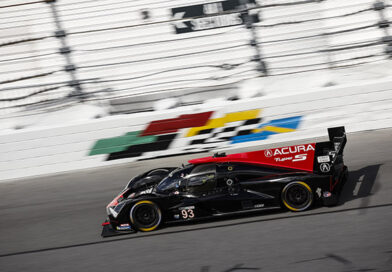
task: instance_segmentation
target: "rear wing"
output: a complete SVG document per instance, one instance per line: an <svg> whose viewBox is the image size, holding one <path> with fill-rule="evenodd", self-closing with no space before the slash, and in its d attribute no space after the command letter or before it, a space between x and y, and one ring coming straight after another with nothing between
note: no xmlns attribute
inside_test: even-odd
<svg viewBox="0 0 392 272"><path fill-rule="evenodd" d="M322 174L330 174L333 170L335 165L343 162L343 151L347 141L344 127L328 128L329 141L316 143L312 143L275 148L227 155L223 153L216 154L212 157L208 157L190 160L189 163L193 164L214 163L222 163L237 162L253 164L262 166L304 171Z"/></svg>
<svg viewBox="0 0 392 272"><path fill-rule="evenodd" d="M337 164L343 163L343 152L347 141L345 129L344 127L336 127L332 128L328 128L329 141L325 142L316 143L315 153L314 160L314 167L313 172L320 173L330 173L332 169Z"/></svg>

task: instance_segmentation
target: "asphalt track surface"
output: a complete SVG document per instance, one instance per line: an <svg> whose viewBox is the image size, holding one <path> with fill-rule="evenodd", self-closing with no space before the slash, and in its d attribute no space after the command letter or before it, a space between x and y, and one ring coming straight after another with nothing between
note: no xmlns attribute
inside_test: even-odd
<svg viewBox="0 0 392 272"><path fill-rule="evenodd" d="M5 182L0 183L0 271L198 271L209 272L244 271L392 271L392 130L379 130L348 135L348 142L345 152L345 161L350 171L349 180L344 188L340 205L332 208L320 207L299 214L285 211L262 213L192 224L175 225L152 232L127 235L104 239L100 237L101 223L105 217L105 206L122 188L130 177L156 166L176 166L192 156L147 161L113 167Z"/></svg>

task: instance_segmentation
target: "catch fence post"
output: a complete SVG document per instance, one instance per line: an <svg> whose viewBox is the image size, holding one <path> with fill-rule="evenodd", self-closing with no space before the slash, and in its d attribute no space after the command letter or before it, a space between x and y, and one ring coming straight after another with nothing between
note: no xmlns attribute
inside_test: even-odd
<svg viewBox="0 0 392 272"><path fill-rule="evenodd" d="M385 52L391 59L392 55L392 37L390 34L389 28L390 26L390 22L386 19L385 12L386 5L385 5L384 1L378 0L373 5L373 10L378 11L380 19L378 23L378 27L383 30L384 34L382 38L382 42L386 44Z"/></svg>
<svg viewBox="0 0 392 272"><path fill-rule="evenodd" d="M241 10L241 15L245 23L246 28L250 30L251 36L250 44L255 50L255 54L251 61L257 62L257 70L264 76L268 75L268 70L267 65L263 58L260 39L257 34L256 28L253 24L259 21L259 12L253 13L248 12L250 8L255 7L255 3L248 0L240 0L241 5L239 6Z"/></svg>
<svg viewBox="0 0 392 272"><path fill-rule="evenodd" d="M76 96L79 100L83 102L84 96L80 82L77 77L77 72L76 74L77 67L73 62L71 56L72 50L67 43L67 32L63 29L61 21L57 11L56 4L56 0L43 0L50 6L52 14L56 28L54 35L59 40L61 44L61 48L60 48L58 53L64 56L66 65L64 67L64 71L70 75L70 80L67 85L75 90L68 95L70 96Z"/></svg>

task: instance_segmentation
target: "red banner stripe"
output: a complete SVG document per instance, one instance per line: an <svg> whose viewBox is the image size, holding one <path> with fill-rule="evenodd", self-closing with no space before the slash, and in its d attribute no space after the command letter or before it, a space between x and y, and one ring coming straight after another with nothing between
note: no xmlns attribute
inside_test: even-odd
<svg viewBox="0 0 392 272"><path fill-rule="evenodd" d="M206 124L213 112L212 110L211 112L207 112L195 114L189 114L181 115L176 118L159 120L151 122L141 135L141 136L156 135L176 132L180 129L186 128L203 126Z"/></svg>

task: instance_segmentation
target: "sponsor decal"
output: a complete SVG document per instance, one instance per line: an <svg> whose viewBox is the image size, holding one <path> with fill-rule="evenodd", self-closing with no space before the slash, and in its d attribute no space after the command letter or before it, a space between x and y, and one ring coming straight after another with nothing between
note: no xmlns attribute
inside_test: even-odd
<svg viewBox="0 0 392 272"><path fill-rule="evenodd" d="M298 154L293 157L277 158L275 158L276 163L277 162L281 162L284 161L291 160L292 162L303 161L307 159L307 154Z"/></svg>
<svg viewBox="0 0 392 272"><path fill-rule="evenodd" d="M273 155L272 151L268 149L267 150L266 149L264 153L266 157L272 157Z"/></svg>
<svg viewBox="0 0 392 272"><path fill-rule="evenodd" d="M137 157L141 156L144 152L153 151L166 150L170 145L177 135L178 130L206 124L213 112L204 112L202 113L181 115L176 118L153 121L147 125L146 129L142 131L129 132L122 136L97 140L91 150L89 155L109 154L107 160L111 160L124 158Z"/></svg>
<svg viewBox="0 0 392 272"><path fill-rule="evenodd" d="M121 224L115 228L118 230L131 230L131 226L128 224Z"/></svg>
<svg viewBox="0 0 392 272"><path fill-rule="evenodd" d="M274 158L276 162L281 162L289 160L293 162L302 161L303 161L307 159L307 154L299 154L292 157L286 157L282 158L278 157L279 158Z"/></svg>
<svg viewBox="0 0 392 272"><path fill-rule="evenodd" d="M95 142L88 155L107 155L106 160L114 160L128 158L133 158L140 160L151 158L160 158L185 153L195 153L208 151L216 148L238 143L253 141L265 140L272 135L295 131L299 125L302 117L298 116L287 118L273 120L263 123L263 119L259 116L263 110L259 109L252 109L250 110L226 113L221 118L211 118L214 113L213 111L190 114L184 114L174 118L158 120L155 120L147 124L144 130L128 132L117 137L100 139ZM276 151L282 155L286 155L291 154L290 150L280 150ZM266 157L270 157L280 155L278 154L266 154ZM169 154L165 151L170 149L174 150ZM292 160L299 160L304 159L303 157L299 157Z"/></svg>
<svg viewBox="0 0 392 272"><path fill-rule="evenodd" d="M313 144L308 144L306 145L301 145L278 148L277 148L273 150L266 150L264 153L266 157L274 157L274 161L277 162L291 161L294 162L306 161L308 157L308 153L296 154L294 153L305 152L310 152L308 151L314 152L315 150ZM288 155L292 155L290 154L294 154L296 155L281 157L275 157L277 156Z"/></svg>
<svg viewBox="0 0 392 272"><path fill-rule="evenodd" d="M316 191L316 194L319 196L317 197L321 197L321 192L322 192L321 188L318 187Z"/></svg>
<svg viewBox="0 0 392 272"><path fill-rule="evenodd" d="M254 205L254 208L260 208L264 207L264 204L258 204Z"/></svg>
<svg viewBox="0 0 392 272"><path fill-rule="evenodd" d="M281 162L289 160L292 160L294 158L290 157L286 157L284 158L275 158L276 163L277 162Z"/></svg>
<svg viewBox="0 0 392 272"><path fill-rule="evenodd" d="M309 169L309 170L313 168L313 161L315 149L315 144L304 144L302 145L297 145L291 146L272 149L268 149L264 151L264 159L265 163L272 162L277 165L281 166L294 167L300 169Z"/></svg>
<svg viewBox="0 0 392 272"><path fill-rule="evenodd" d="M180 207L179 210L188 209L195 209L195 206L189 206L185 207Z"/></svg>
<svg viewBox="0 0 392 272"><path fill-rule="evenodd" d="M330 170L330 165L327 163L324 163L320 164L320 170L325 173L329 172Z"/></svg>
<svg viewBox="0 0 392 272"><path fill-rule="evenodd" d="M318 156L317 159L318 163L323 163L330 162L330 158L329 155L324 155L326 156Z"/></svg>
<svg viewBox="0 0 392 272"><path fill-rule="evenodd" d="M311 150L311 151L315 151L315 149L312 144L309 144L305 145L301 145L285 147L280 148L276 148L273 153L273 156L281 155L294 154L300 152L307 152Z"/></svg>
<svg viewBox="0 0 392 272"><path fill-rule="evenodd" d="M174 219L179 219L180 217L180 215L178 214L174 214Z"/></svg>
<svg viewBox="0 0 392 272"><path fill-rule="evenodd" d="M323 196L324 198L331 197L332 196L331 192L327 191L325 191L324 193L323 191Z"/></svg>

